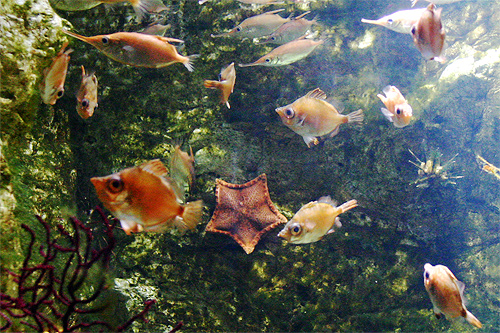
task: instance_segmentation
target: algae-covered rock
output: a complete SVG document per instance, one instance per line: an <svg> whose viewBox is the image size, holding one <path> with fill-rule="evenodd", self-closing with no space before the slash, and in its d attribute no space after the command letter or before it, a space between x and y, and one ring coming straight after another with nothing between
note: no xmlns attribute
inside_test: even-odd
<svg viewBox="0 0 500 333"><path fill-rule="evenodd" d="M446 63L426 62L414 46L411 36L360 23L361 17L379 17L410 6L409 1L388 5L386 1L318 1L259 7L230 2L165 1L170 10L162 14L171 26L166 35L186 41L179 49L180 54L199 54L192 73L178 63L162 69L135 68L113 61L92 46L70 39L71 57L65 96L53 107L40 104L37 87L42 71L65 39L55 27L64 23L43 1L3 3L0 18L2 62L2 186L3 217L11 227L27 221L34 212L58 217L66 211L82 216L99 203L89 178L107 175L154 158L167 162L175 145L193 148L197 177L187 200L202 199L207 209L198 228L184 235L144 233L127 236L120 231L111 274L116 277L114 290L130 311L141 308L146 297L159 300L146 323L137 322L132 331L167 330L182 320L187 331L434 331L473 330L463 323L435 319L421 279L424 263L445 264L467 285L468 307L490 331L499 325L500 306L495 300L499 264L496 256L500 215L500 188L497 178L482 171L476 162L476 153L499 167L500 121L498 103L498 43L495 30L500 9L497 4L459 2L442 7L447 36ZM229 237L203 232L215 207L214 187L217 177L233 183L244 183L266 172L271 199L289 219L303 204L327 195L340 202L355 198L360 206L341 216L343 228L316 243L294 247L277 237L279 227L266 235L249 256ZM212 39L209 35L228 30L247 17L276 8L298 15L309 8L319 18L316 37L328 40L306 58L289 66L236 68L236 86L230 98L231 110L219 104L217 94L203 87L203 81L215 77L228 63L247 63L268 52L273 47L233 38ZM363 125L343 124L339 134L320 145L308 149L301 137L284 126L274 110L319 87L346 113L362 108L366 116ZM100 6L87 11L57 13L72 23L76 32L88 36L123 31L138 31L159 16L154 15L139 24L128 4L110 7ZM387 84L398 86L414 109L414 118L408 127L397 129L379 112L382 105L376 96ZM84 121L76 114L74 93L80 83L80 66L95 72L99 82L99 106L92 117ZM454 158L445 175L457 178L447 183L436 166L424 175L410 161L426 163L439 155L442 163ZM13 248L2 247L2 266L8 256L20 261L22 244L17 233L1 236L12 240ZM429 176L428 186L414 186L427 181L414 181Z"/></svg>

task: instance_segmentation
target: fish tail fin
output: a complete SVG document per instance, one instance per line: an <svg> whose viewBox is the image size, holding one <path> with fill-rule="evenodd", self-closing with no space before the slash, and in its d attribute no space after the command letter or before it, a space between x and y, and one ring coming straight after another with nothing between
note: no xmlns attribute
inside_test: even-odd
<svg viewBox="0 0 500 333"><path fill-rule="evenodd" d="M145 15L145 14L150 13L157 13L168 9L163 3L161 0L128 0L132 5L136 14L141 22Z"/></svg>
<svg viewBox="0 0 500 333"><path fill-rule="evenodd" d="M187 56L185 61L183 63L186 68L191 72L194 71L194 67L193 63L195 59L199 57L201 55L195 54L193 55Z"/></svg>
<svg viewBox="0 0 500 333"><path fill-rule="evenodd" d="M361 109L358 110L350 113L347 116L348 123L355 122L359 123L363 122L364 118L363 110Z"/></svg>
<svg viewBox="0 0 500 333"><path fill-rule="evenodd" d="M419 0L411 0L411 7L414 7L418 1Z"/></svg>
<svg viewBox="0 0 500 333"><path fill-rule="evenodd" d="M358 206L357 201L353 199L344 203L338 207L342 212L343 213L349 210Z"/></svg>
<svg viewBox="0 0 500 333"><path fill-rule="evenodd" d="M198 224L200 222L203 211L203 201L201 200L189 202L184 206L184 210L182 215L183 225L184 226L180 228L185 230L190 229L194 229Z"/></svg>
<svg viewBox="0 0 500 333"><path fill-rule="evenodd" d="M465 318L467 322L468 322L472 325L478 328L482 328L482 324L472 313L467 310L466 309L466 314Z"/></svg>
<svg viewBox="0 0 500 333"><path fill-rule="evenodd" d="M220 81L210 80L205 80L204 83L204 87L214 89L220 89L222 85Z"/></svg>

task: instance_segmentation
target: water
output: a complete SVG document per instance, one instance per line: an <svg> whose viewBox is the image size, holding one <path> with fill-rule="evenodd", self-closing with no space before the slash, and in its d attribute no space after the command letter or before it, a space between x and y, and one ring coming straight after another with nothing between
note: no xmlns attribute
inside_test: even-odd
<svg viewBox="0 0 500 333"><path fill-rule="evenodd" d="M17 197L8 228L31 221L31 213L46 214L49 221L68 213L86 220L86 213L100 203L88 178L107 175L156 157L166 162L176 143L195 151L197 179L188 200L202 199L207 207L198 230L181 235L143 233L127 236L120 230L111 272L125 294L116 311L136 313L145 298L158 299L148 323L138 322L133 330L165 331L183 320L185 331L344 331L463 332L475 330L462 320L435 319L422 279L424 263L447 265L466 286L467 307L483 324L483 331L496 332L500 326L499 260L500 182L493 176L481 170L475 159L477 154L500 167L500 126L498 66L500 2L496 1L466 1L443 6L443 22L447 32L444 64L424 61L409 36L359 22L363 18L375 19L410 6L410 1L340 1L336 0L253 8L229 1L215 2L176 1L165 3L172 9L164 15L171 26L165 36L186 40L182 54L200 54L191 74L179 63L160 70L129 67L113 61L82 41L69 40L73 50L64 97L53 107L27 103L15 110L27 125L8 127L9 112L2 122L8 178L1 184ZM270 231L249 256L228 236L203 232L216 206L214 191L216 177L236 184L248 181L266 172L271 200L288 219L304 204L328 194L341 203L355 198L360 206L340 216L344 227L316 243L296 246L276 238L281 226ZM286 8L284 16L310 10L309 18L319 16L318 35L329 40L304 59L289 66L236 68L237 77L230 110L219 104L217 91L203 88L203 79L215 79L223 66L233 63L251 63L273 47L229 38L214 39L209 36L228 30L247 17L276 8ZM274 110L319 87L347 113L362 108L366 116L363 125L342 125L339 134L322 145L308 149L301 137L283 125ZM140 29L129 4L109 7L100 6L86 12L58 13L73 24L73 30L85 36ZM383 117L377 96L387 84L397 86L413 107L414 118L409 126L398 130ZM75 96L80 80L80 65L95 71L99 81L99 107L92 118L85 121L77 116ZM457 154L446 175L464 178L428 180L428 187L415 187L419 169L408 161L416 161L410 150L422 161L441 155L442 164ZM8 255L21 256L21 232L1 236L16 243L15 250L3 245L3 263ZM14 100L3 83L3 98ZM2 71L14 75L15 71L6 65Z"/></svg>

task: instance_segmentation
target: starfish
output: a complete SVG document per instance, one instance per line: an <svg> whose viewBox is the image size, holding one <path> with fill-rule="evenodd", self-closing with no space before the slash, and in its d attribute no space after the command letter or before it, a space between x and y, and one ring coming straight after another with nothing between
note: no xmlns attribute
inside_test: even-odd
<svg viewBox="0 0 500 333"><path fill-rule="evenodd" d="M231 236L245 251L248 255L252 252L259 241L264 234L278 225L287 222L287 218L279 212L271 201L267 185L267 178L265 174L261 174L260 176L244 184L232 184L217 178L216 194L217 205L211 219L206 228L206 231L221 233Z"/></svg>

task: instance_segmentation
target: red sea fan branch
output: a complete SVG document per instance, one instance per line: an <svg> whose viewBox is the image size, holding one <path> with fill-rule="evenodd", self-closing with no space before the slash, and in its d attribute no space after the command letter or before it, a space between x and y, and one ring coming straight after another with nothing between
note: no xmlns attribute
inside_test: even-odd
<svg viewBox="0 0 500 333"><path fill-rule="evenodd" d="M54 236L50 225L40 217L36 216L38 221L44 228L44 236L38 252L40 256L38 263L34 257L37 238L34 231L28 226L23 223L22 228L28 232L30 236L26 254L19 273L9 272L17 286L17 297L0 293L0 317L6 322L0 329L5 330L13 326L15 319L23 319L17 323L26 326L33 330L40 331L61 331L68 332L85 329L94 326L100 326L108 330L122 331L129 327L134 321L141 319L145 320L145 316L156 301L152 300L146 301L144 309L121 325L116 327L102 320L96 320L89 322L82 322L80 315L98 313L103 308L93 308L92 303L97 300L106 288L106 282L105 273L108 268L112 252L116 242L114 231L117 221L110 222L103 211L98 206L95 211L100 215L101 225L104 229L104 238L106 245L96 249L95 239L91 228L74 217L70 218L72 231L61 225L57 225L57 232ZM99 282L93 284L90 280L91 269L95 276L98 269ZM84 291L84 287L91 283L91 289Z"/></svg>

